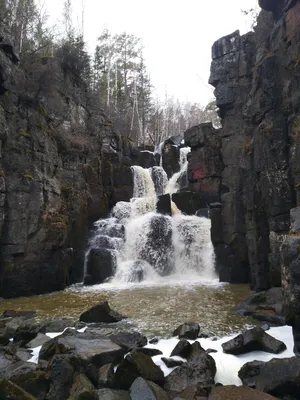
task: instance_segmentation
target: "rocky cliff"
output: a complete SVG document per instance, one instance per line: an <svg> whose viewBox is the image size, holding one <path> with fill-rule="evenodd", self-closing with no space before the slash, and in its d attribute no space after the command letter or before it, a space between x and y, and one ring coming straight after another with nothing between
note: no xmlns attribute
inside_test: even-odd
<svg viewBox="0 0 300 400"><path fill-rule="evenodd" d="M210 82L215 88L215 93L222 123L221 140L222 144L221 151L224 167L221 178L220 194L221 208L214 216L212 238L216 246L222 280L233 282L250 282L254 290L263 290L273 286L284 285L287 309L294 316L299 313L300 291L299 263L300 255L300 97L300 0L260 0L261 11L254 31L242 36L237 31L215 42L213 46Z"/></svg>
<svg viewBox="0 0 300 400"><path fill-rule="evenodd" d="M1 242L0 261L0 296L9 297L34 294L63 289L67 285L81 280L83 273L84 250L87 244L89 224L100 217L105 216L112 205L121 200L129 200L132 196L132 175L130 171L132 144L118 136L111 123L101 110L96 110L83 85L75 84L70 73L62 71L60 59L53 58L44 59L35 54L30 61L32 74L26 74L18 62L18 57L14 52L13 47L5 36L0 34L0 238Z"/></svg>

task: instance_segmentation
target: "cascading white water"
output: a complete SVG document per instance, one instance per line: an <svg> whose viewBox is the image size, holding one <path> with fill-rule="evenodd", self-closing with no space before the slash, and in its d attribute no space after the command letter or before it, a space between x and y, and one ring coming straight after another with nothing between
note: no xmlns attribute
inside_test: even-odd
<svg viewBox="0 0 300 400"><path fill-rule="evenodd" d="M110 218L98 221L96 225L96 231L90 242L90 248L106 247L117 253L117 266L115 274L111 281L114 285L123 282L162 282L174 279L178 281L195 280L211 280L215 278L214 269L214 253L210 238L210 220L205 218L177 214L172 217L156 213L157 196L167 192L172 193L179 189L178 182L181 175L187 171L187 155L191 149L183 147L180 152L180 171L168 181L165 171L160 167L155 167L147 169L137 166L132 167L134 182L133 197L130 202L120 202L113 208ZM169 188L173 185L173 189Z"/></svg>
<svg viewBox="0 0 300 400"><path fill-rule="evenodd" d="M187 156L191 150L190 147L184 147L180 149L180 170L171 177L167 185L166 189L166 193L172 194L177 192L180 188L180 182L181 178L187 171L188 163Z"/></svg>

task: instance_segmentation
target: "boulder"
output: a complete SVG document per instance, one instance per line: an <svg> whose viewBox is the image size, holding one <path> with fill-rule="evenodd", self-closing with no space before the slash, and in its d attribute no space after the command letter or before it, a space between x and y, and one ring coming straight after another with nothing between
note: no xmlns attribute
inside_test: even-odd
<svg viewBox="0 0 300 400"><path fill-rule="evenodd" d="M83 374L77 374L79 375L75 376L73 384L70 391L70 398L73 400L97 400L99 399L97 391L87 377Z"/></svg>
<svg viewBox="0 0 300 400"><path fill-rule="evenodd" d="M171 358L162 357L161 359L165 364L168 368L173 368L181 365L185 362L181 360L178 360Z"/></svg>
<svg viewBox="0 0 300 400"><path fill-rule="evenodd" d="M164 375L161 369L154 363L150 357L142 353L133 350L130 354L128 354L118 367L115 374L115 382L119 389L129 389L132 384L136 378L141 377L147 380L153 381L158 384L162 384L164 380Z"/></svg>
<svg viewBox="0 0 300 400"><path fill-rule="evenodd" d="M73 378L75 370L69 355L65 357L62 355L55 355L51 361L49 368L48 375L50 386L49 391L47 395L47 400L65 400L69 398L71 389L72 388Z"/></svg>
<svg viewBox="0 0 300 400"><path fill-rule="evenodd" d="M100 322L111 323L118 322L125 318L124 316L123 316L111 309L107 301L103 301L98 304L92 307L86 311L82 313L79 320L88 323L102 323Z"/></svg>
<svg viewBox="0 0 300 400"><path fill-rule="evenodd" d="M87 265L87 271L88 279L83 282L86 284L97 284L102 283L106 280L114 275L116 267L116 256L115 251L109 249L102 248L98 249L91 249L88 256Z"/></svg>
<svg viewBox="0 0 300 400"><path fill-rule="evenodd" d="M205 350L201 347L200 343L196 341L191 345L191 349L188 355L187 360L189 361L194 360L196 361L204 352L205 354Z"/></svg>
<svg viewBox="0 0 300 400"><path fill-rule="evenodd" d="M97 384L99 388L105 387L108 388L112 387L114 382L114 366L111 362L110 364L106 364L99 369L98 373L98 377Z"/></svg>
<svg viewBox="0 0 300 400"><path fill-rule="evenodd" d="M165 195L161 195L158 197L157 206L157 212L161 214L168 215L172 216L171 199L170 194L163 194Z"/></svg>
<svg viewBox="0 0 300 400"><path fill-rule="evenodd" d="M176 346L175 347L172 351L170 355L171 357L176 356L182 357L183 358L187 358L189 355L192 349L192 345L185 339L180 339Z"/></svg>
<svg viewBox="0 0 300 400"><path fill-rule="evenodd" d="M50 340L49 336L46 335L41 333L38 333L38 334L34 339L27 343L26 347L31 349L42 345Z"/></svg>
<svg viewBox="0 0 300 400"><path fill-rule="evenodd" d="M102 400L131 400L129 392L121 390L101 389L99 390L98 391L98 398Z"/></svg>
<svg viewBox="0 0 300 400"><path fill-rule="evenodd" d="M44 331L44 327L40 325L33 325L26 324L19 326L16 331L13 339L14 343L19 342L27 343L34 339L38 334L39 332Z"/></svg>
<svg viewBox="0 0 300 400"><path fill-rule="evenodd" d="M299 398L300 388L300 358L296 357L291 358L277 359L275 358L265 363L260 368L259 374L255 379L256 388L273 396L281 398L285 396L290 396L295 398Z"/></svg>
<svg viewBox="0 0 300 400"><path fill-rule="evenodd" d="M178 146L182 145L182 143L184 140L184 135L185 134L181 133L180 134L169 137L165 142L170 144Z"/></svg>
<svg viewBox="0 0 300 400"><path fill-rule="evenodd" d="M15 363L8 367L5 373L5 378L9 380L23 389L30 394L38 399L45 399L49 389L49 382L47 372L42 370L38 369L36 364L28 362L19 361Z"/></svg>
<svg viewBox="0 0 300 400"><path fill-rule="evenodd" d="M1 332L0 333L0 346L7 346L5 345L9 344L10 340L9 340L10 338L8 334L4 331L3 331Z"/></svg>
<svg viewBox="0 0 300 400"><path fill-rule="evenodd" d="M140 377L133 382L133 383L130 388L130 394L131 400L168 400L169 398L166 392L160 387L154 383L146 380Z"/></svg>
<svg viewBox="0 0 300 400"><path fill-rule="evenodd" d="M228 386L222 386L214 387L209 395L208 400L231 400L235 399L252 400L276 400L276 398L260 391L247 387L239 387L230 385Z"/></svg>
<svg viewBox="0 0 300 400"><path fill-rule="evenodd" d="M109 339L113 342L125 349L127 352L138 347L144 347L147 343L147 338L143 335L138 332L120 332L116 334L114 334L109 336Z"/></svg>
<svg viewBox="0 0 300 400"><path fill-rule="evenodd" d="M74 320L70 318L60 318L49 322L45 324L45 327L46 333L51 332L61 332L68 327L73 327L75 324Z"/></svg>
<svg viewBox="0 0 300 400"><path fill-rule="evenodd" d="M5 350L5 348L1 348L0 346L0 378L4 376L5 376L6 371L9 366L14 363L15 360L14 360L12 356L8 355Z"/></svg>
<svg viewBox="0 0 300 400"><path fill-rule="evenodd" d="M122 359L126 351L109 339L100 337L91 333L76 333L72 335L58 337L47 342L42 346L39 357L39 360L49 360L56 354L72 354L78 358L83 365L94 364L99 367L109 363L117 364Z"/></svg>
<svg viewBox="0 0 300 400"><path fill-rule="evenodd" d="M181 339L182 338L193 340L197 339L198 335L200 331L200 327L198 323L194 323L192 322L190 323L185 323L181 325L177 328L175 330L173 333L173 336L177 336Z"/></svg>
<svg viewBox="0 0 300 400"><path fill-rule="evenodd" d="M246 331L232 339L222 344L222 348L225 353L237 355L242 354L253 351L263 351L276 354L280 353L286 349L286 345L282 342L276 339L268 334L260 327L256 327Z"/></svg>
<svg viewBox="0 0 300 400"><path fill-rule="evenodd" d="M261 367L266 363L262 361L260 361L254 360L243 365L241 369L239 370L238 375L242 382L244 386L255 387L256 385L256 379L260 372Z"/></svg>
<svg viewBox="0 0 300 400"><path fill-rule="evenodd" d="M0 391L1 395L4 400L37 400L36 398L31 395L27 392L26 392L21 388L8 380L4 379L0 379Z"/></svg>
<svg viewBox="0 0 300 400"><path fill-rule="evenodd" d="M151 269L151 266L146 261L142 260L137 260L133 262L130 268L130 271L127 278L128 282L139 282L143 281L145 276L145 272L149 267L149 265Z"/></svg>
<svg viewBox="0 0 300 400"><path fill-rule="evenodd" d="M214 359L209 355L204 352L196 359L185 363L174 370L165 378L165 383L164 387L167 392L175 393L179 393L191 386L196 385L203 388L211 387L214 383L214 379L216 372L216 367Z"/></svg>

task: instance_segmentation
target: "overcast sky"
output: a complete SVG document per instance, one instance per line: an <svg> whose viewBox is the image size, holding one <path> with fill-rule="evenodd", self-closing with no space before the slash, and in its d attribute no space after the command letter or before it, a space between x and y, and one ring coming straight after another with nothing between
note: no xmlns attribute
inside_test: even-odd
<svg viewBox="0 0 300 400"><path fill-rule="evenodd" d="M167 87L168 94L180 99L200 103L204 106L213 96L212 88L207 83L209 75L211 56L211 47L214 41L223 36L231 33L237 29L244 33L250 29L250 20L240 11L256 7L258 0L252 0L148 0L73 0L74 18L74 23L77 28L81 25L81 3L85 4L85 17L84 36L90 50L94 48L97 38L103 29L107 28L113 33L120 33L125 31L129 34L134 34L142 39L146 64L151 75L152 82L157 89L157 94L163 98ZM51 23L55 23L62 20L62 14L63 0L45 0Z"/></svg>

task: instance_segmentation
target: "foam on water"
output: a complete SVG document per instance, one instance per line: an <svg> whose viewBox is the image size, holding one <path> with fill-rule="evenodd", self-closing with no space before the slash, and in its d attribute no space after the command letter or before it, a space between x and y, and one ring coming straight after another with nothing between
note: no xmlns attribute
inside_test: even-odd
<svg viewBox="0 0 300 400"><path fill-rule="evenodd" d="M184 147L180 149L180 170L171 177L167 185L166 189L166 193L172 194L177 192L180 188L180 182L183 175L187 173L188 163L187 156L191 150L190 147Z"/></svg>

